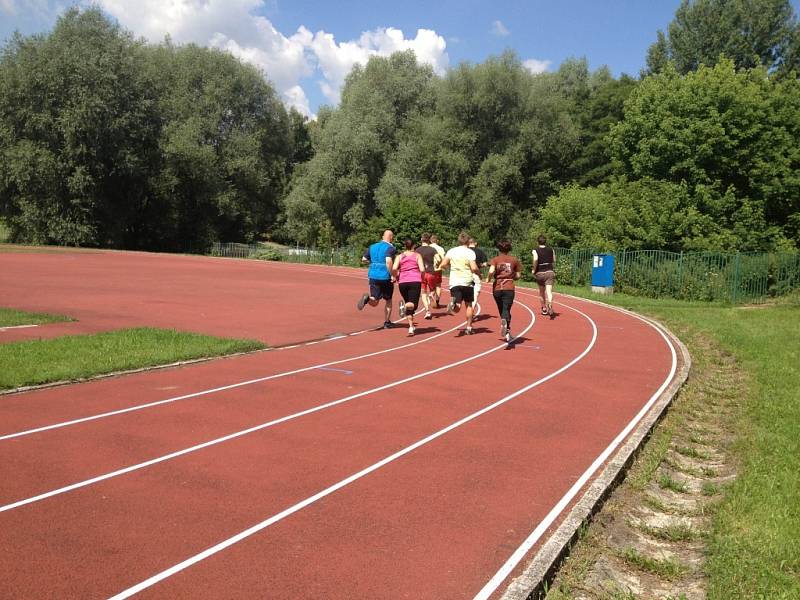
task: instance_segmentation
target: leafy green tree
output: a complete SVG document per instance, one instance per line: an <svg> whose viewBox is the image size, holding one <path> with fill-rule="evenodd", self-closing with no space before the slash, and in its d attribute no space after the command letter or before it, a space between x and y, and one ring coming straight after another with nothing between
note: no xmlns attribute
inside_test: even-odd
<svg viewBox="0 0 800 600"><path fill-rule="evenodd" d="M390 228L394 233L396 243L400 243L403 239L408 238L418 242L423 232L435 233L443 240L453 239L454 234L452 229L444 225L430 206L417 200L399 198L386 202L381 213L370 218L351 236L350 242L360 248L380 240L383 231Z"/></svg>
<svg viewBox="0 0 800 600"><path fill-rule="evenodd" d="M164 122L158 141L162 162L153 182L157 200L165 216L160 221L160 237L169 243L169 249L203 249L216 240L251 241L257 234L273 227L277 219L294 151L294 140L290 118L277 96L259 71L220 51L189 45L177 48L168 42L150 50L152 75L157 82L160 114Z"/></svg>
<svg viewBox="0 0 800 600"><path fill-rule="evenodd" d="M658 38L648 52L647 63L649 73L661 72L669 60L674 64L678 72L684 74L698 69L700 65L713 66L718 62L720 54L730 58L738 68L766 67L769 71L776 70L787 72L799 66L797 48L799 26L790 0L683 0L668 28L668 36L658 31Z"/></svg>
<svg viewBox="0 0 800 600"><path fill-rule="evenodd" d="M712 238L722 230L710 217L699 213L686 185L646 179L630 182L624 179L618 179L595 187L567 186L556 196L549 199L531 230L532 237L545 232L550 243L557 246L585 248L604 251L650 249L660 249L676 251L687 249L721 249L715 243L725 246L724 239Z"/></svg>
<svg viewBox="0 0 800 600"><path fill-rule="evenodd" d="M293 204L311 201L319 205L323 213L341 235L348 235L376 212L375 191L399 142L399 131L409 119L432 110L434 101L432 87L433 72L429 66L418 64L412 51L396 53L387 58L372 56L365 67L356 66L347 79L342 92L342 100L339 109L321 111L313 136L314 156L296 176L287 199L287 227L291 230L303 225L293 223Z"/></svg>
<svg viewBox="0 0 800 600"><path fill-rule="evenodd" d="M764 248L782 243L774 228L784 228L784 238L796 236L788 226L791 216L798 211L800 191L800 83L795 79L778 80L768 77L764 69L737 72L731 60L725 59L712 68L703 67L682 77L670 66L662 73L644 80L631 95L625 105L625 118L611 130L611 150L621 173L631 179L648 178L687 184L700 212L733 228L740 218L746 218L748 227L757 227L749 239L739 238L739 244L751 243L751 239L771 240ZM760 235L768 230L772 232L765 237Z"/></svg>
<svg viewBox="0 0 800 600"><path fill-rule="evenodd" d="M144 75L142 45L105 18L98 8L81 12L73 7L62 16L49 36L12 37L0 56L0 211L9 225L13 241L82 245L135 246L137 233L142 224L140 217L148 202L148 179L157 162L158 121L152 87Z"/></svg>

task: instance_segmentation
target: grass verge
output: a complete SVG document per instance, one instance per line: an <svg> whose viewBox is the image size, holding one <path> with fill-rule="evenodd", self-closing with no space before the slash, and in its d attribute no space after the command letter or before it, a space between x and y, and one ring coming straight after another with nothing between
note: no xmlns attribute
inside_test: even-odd
<svg viewBox="0 0 800 600"><path fill-rule="evenodd" d="M33 313L7 308L0 308L0 327L7 327L23 325L37 325L46 323L70 321L71 319L65 316L40 313Z"/></svg>
<svg viewBox="0 0 800 600"><path fill-rule="evenodd" d="M738 476L730 486L703 486L703 495L724 494L715 512L708 540L706 565L708 598L800 598L800 501L800 420L800 304L795 297L776 304L756 307L735 307L717 304L639 298L620 294L606 297L592 295L588 290L561 286L558 291L602 301L654 317L679 335L707 335L734 358L751 383L736 404L735 433L737 440L734 450L738 465ZM692 451L684 444L685 453L705 453L712 440L696 435L691 441L704 445Z"/></svg>
<svg viewBox="0 0 800 600"><path fill-rule="evenodd" d="M168 364L175 362L255 350L265 348L264 344L258 341L220 338L191 333L148 328L135 328L91 335L67 336L46 340L16 342L0 345L0 389L10 389L59 381L82 379L103 374Z"/></svg>

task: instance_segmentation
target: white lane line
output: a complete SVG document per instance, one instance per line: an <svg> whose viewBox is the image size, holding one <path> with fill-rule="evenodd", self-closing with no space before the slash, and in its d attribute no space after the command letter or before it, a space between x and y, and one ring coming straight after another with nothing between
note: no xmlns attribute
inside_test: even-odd
<svg viewBox="0 0 800 600"><path fill-rule="evenodd" d="M16 329L29 328L34 328L40 326L36 324L28 324L30 325L26 325L8 326L0 327L0 332L8 330Z"/></svg>
<svg viewBox="0 0 800 600"><path fill-rule="evenodd" d="M477 600L487 600L491 596L565 509L587 482L624 440L657 400L673 379L677 368L677 360L676 351L673 344L660 328L635 314L626 311L626 313L639 319L655 329L666 342L671 352L672 362L670 372L662 384L642 408L564 495L503 565L473 599ZM609 306L595 303L605 307Z"/></svg>
<svg viewBox="0 0 800 600"><path fill-rule="evenodd" d="M357 356L319 364L292 370L228 385L138 405L44 426L8 434L0 435L0 441L7 440L45 431L61 428L91 421L145 409L170 403L212 394L259 383L348 362L365 359L382 354L403 349L427 342L450 333L462 326L462 322L453 327L434 335L412 342L398 346Z"/></svg>
<svg viewBox="0 0 800 600"><path fill-rule="evenodd" d="M579 361L590 352L597 338L597 327L593 320L580 310L568 307L584 316L592 326L592 339L586 348L574 359L562 367L546 376L479 410L416 442L325 489L239 533L127 589L113 596L110 600L122 600L130 597L179 572L257 533L367 475L491 411L524 393L564 372ZM527 306L521 304L535 317ZM524 329L526 333L533 324Z"/></svg>
<svg viewBox="0 0 800 600"><path fill-rule="evenodd" d="M81 488L118 476L138 470L212 446L304 416L311 414L369 395L407 383L472 361L492 353L508 346L505 342L490 349L452 363L399 380L308 409L282 417L178 451L111 472L5 505L0 507L0 513L15 509L35 502ZM532 328L536 319L535 314L526 306L521 304L531 314L531 320L523 334Z"/></svg>

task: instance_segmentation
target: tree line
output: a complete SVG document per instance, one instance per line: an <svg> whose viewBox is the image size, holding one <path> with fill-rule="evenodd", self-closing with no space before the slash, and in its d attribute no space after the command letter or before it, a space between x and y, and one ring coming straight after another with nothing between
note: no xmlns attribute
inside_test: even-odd
<svg viewBox="0 0 800 600"><path fill-rule="evenodd" d="M221 52L194 46L148 45L130 35L96 9L67 11L50 34L11 38L0 56L0 214L16 241L170 250L202 250L214 241L251 241L263 239L325 247L367 243L387 227L416 239L426 229L448 239L465 228L486 244L504 235L524 244L543 232L554 245L602 249L733 250L796 250L800 244L800 84L796 76L800 53L800 28L788 0L683 0L667 32L658 32L642 74L615 78L606 67L591 72L585 59L567 59L554 73L530 74L512 51L477 64L462 63L439 78L410 51L372 59L349 73L338 108L322 107L314 123L284 108L262 73Z"/></svg>

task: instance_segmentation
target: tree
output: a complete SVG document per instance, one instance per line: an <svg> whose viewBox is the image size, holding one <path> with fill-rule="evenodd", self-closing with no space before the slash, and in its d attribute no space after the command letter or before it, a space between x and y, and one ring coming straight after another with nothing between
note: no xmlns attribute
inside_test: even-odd
<svg viewBox="0 0 800 600"><path fill-rule="evenodd" d="M0 56L0 211L10 226L12 240L43 243L124 247L134 244L140 213L148 200L148 178L156 162L158 120L154 110L155 94L143 75L142 45L105 18L98 8L81 12L73 7L62 16L49 36L13 37Z"/></svg>
<svg viewBox="0 0 800 600"><path fill-rule="evenodd" d="M400 130L411 118L432 111L434 100L431 85L433 71L429 66L418 64L413 51L397 52L388 58L372 56L365 66L356 66L348 77L342 92L342 100L339 109L322 111L313 136L314 156L296 176L287 199L287 226L290 230L301 226L291 223L293 203L315 202L341 236L347 236L377 211L375 193L392 155L397 150Z"/></svg>
<svg viewBox="0 0 800 600"><path fill-rule="evenodd" d="M661 74L646 78L632 93L625 105L625 119L613 128L610 137L611 151L621 173L633 180L646 177L677 183L686 183L699 211L734 230L742 218L748 223L741 231L752 228L751 234L737 239L742 248L760 238L760 247L765 249L782 243L780 229L784 228L784 237L797 239L789 226L790 217L798 211L800 191L800 83L796 79L778 80L769 77L763 68L737 72L731 60L725 59L712 68L703 67L682 77L670 66Z"/></svg>
<svg viewBox="0 0 800 600"><path fill-rule="evenodd" d="M714 244L725 245L719 236L721 229L711 217L699 213L686 185L646 179L630 182L622 178L594 187L568 186L557 195L549 199L534 225L531 234L545 233L552 245L607 251L647 249L659 249L677 251L688 249L724 249Z"/></svg>
<svg viewBox="0 0 800 600"><path fill-rule="evenodd" d="M158 223L157 238L148 245L172 250L203 249L218 240L252 241L259 234L275 226L296 149L295 138L302 144L301 120L293 123L274 91L258 70L221 51L191 45L176 47L168 42L150 49L149 67L158 92L158 111L164 123L159 136L161 163L157 172L153 174L154 202L162 216L158 220L153 214L149 222Z"/></svg>
<svg viewBox="0 0 800 600"><path fill-rule="evenodd" d="M395 235L395 239L399 242L406 238L418 241L423 232L436 233L443 240L453 239L454 234L452 229L444 225L432 209L425 203L410 199L398 198L386 203L381 214L375 215L365 222L350 238L350 242L358 247L364 247L379 240L386 229L391 229Z"/></svg>
<svg viewBox="0 0 800 600"><path fill-rule="evenodd" d="M658 39L650 48L647 59L648 73L661 72L668 61L672 62L678 72L684 74L698 69L700 65L714 66L722 54L733 61L737 68L748 68L762 66L771 71L787 72L800 66L797 43L800 30L793 8L789 0L683 0L668 28L668 36L658 31Z"/></svg>

